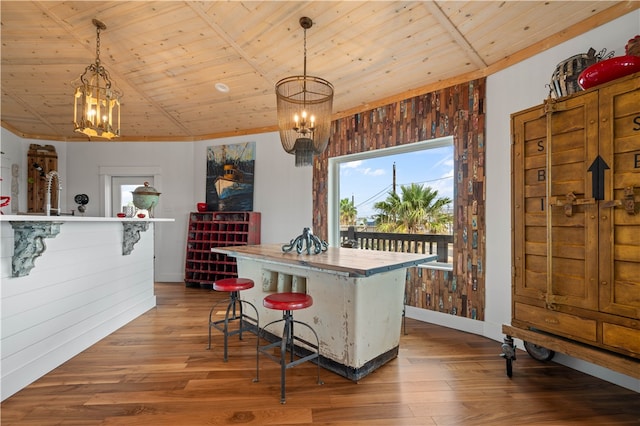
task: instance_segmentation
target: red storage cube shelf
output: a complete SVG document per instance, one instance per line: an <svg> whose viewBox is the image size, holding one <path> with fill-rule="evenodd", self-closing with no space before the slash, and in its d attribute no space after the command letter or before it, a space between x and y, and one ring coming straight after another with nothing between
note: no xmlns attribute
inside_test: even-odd
<svg viewBox="0 0 640 426"><path fill-rule="evenodd" d="M260 244L261 217L259 212L190 212L187 236L184 282L188 286L198 286L211 289L214 281L224 278L237 277L237 267L235 259L223 254L212 253L211 248L217 247Z"/></svg>

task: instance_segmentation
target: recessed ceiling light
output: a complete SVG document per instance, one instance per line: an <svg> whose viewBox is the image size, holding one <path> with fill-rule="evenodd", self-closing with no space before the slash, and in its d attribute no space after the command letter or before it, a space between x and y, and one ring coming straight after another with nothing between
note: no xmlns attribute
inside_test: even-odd
<svg viewBox="0 0 640 426"><path fill-rule="evenodd" d="M222 83L216 83L215 86L216 90L222 93L227 93L231 90L230 89L226 84Z"/></svg>

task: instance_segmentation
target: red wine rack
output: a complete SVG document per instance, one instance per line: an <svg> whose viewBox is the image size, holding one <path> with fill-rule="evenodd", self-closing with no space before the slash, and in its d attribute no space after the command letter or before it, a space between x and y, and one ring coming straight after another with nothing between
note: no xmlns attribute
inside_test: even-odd
<svg viewBox="0 0 640 426"><path fill-rule="evenodd" d="M236 260L224 254L214 253L210 249L218 247L260 244L260 212L235 212L226 211L222 212L191 212L188 225L184 285L210 288L215 280L238 276Z"/></svg>

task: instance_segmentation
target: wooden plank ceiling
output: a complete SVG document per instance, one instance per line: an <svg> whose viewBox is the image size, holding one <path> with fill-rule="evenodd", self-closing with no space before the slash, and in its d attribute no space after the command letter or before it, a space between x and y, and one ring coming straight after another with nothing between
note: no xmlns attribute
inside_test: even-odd
<svg viewBox="0 0 640 426"><path fill-rule="evenodd" d="M396 97L424 92L433 87L484 76L639 7L637 2L581 1L433 1L105 1L1 1L1 90L1 125L21 136L57 140L84 140L72 131L72 83L96 57L96 31L91 19L100 19L108 28L101 32L100 60L124 94L122 106L122 140L194 140L238 134L275 130L276 114L275 83L283 77L303 74L303 31L298 22L300 17L309 16L315 23L307 32L308 74L325 78L335 85L334 118L375 107ZM231 89L228 93L217 92L213 86L220 81Z"/></svg>

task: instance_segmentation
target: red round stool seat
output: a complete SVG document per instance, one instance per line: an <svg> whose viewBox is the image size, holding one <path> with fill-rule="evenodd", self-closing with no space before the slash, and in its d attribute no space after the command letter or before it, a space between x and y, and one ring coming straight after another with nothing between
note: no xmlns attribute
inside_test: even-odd
<svg viewBox="0 0 640 426"><path fill-rule="evenodd" d="M270 309L286 311L303 309L309 307L313 304L313 300L311 296L305 293L286 292L284 293L274 293L266 296L263 300L263 306Z"/></svg>
<svg viewBox="0 0 640 426"><path fill-rule="evenodd" d="M254 281L250 279L244 278L227 278L218 280L213 283L213 289L217 291L224 291L229 292L246 290L254 287Z"/></svg>

